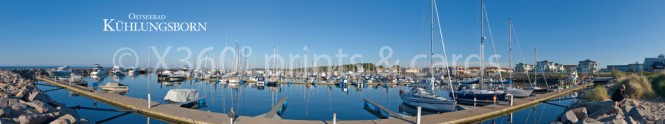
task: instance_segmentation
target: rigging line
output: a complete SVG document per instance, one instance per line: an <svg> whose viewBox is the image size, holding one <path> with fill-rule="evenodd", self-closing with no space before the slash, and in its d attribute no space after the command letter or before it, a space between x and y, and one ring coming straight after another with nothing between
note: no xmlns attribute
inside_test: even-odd
<svg viewBox="0 0 665 124"><path fill-rule="evenodd" d="M448 69L449 65L447 59L448 61L446 49L443 36L440 20L439 14L438 12L438 8L436 2L434 2L435 12L436 12L437 22L439 30L439 35L441 40L441 44L442 46L444 59L445 63L445 67L447 74L446 74L448 79L448 83L451 88L451 91L455 91L454 90L452 87L452 82L450 72L451 70ZM455 97L454 93L453 92L452 95L454 99Z"/></svg>
<svg viewBox="0 0 665 124"><path fill-rule="evenodd" d="M497 55L496 49L493 36L490 25L488 14L486 10L486 6L485 8L483 4L483 10L485 14L486 15L484 15L487 22L488 31L490 35L490 38L493 50L495 55ZM499 62L498 57L495 57L495 60L497 63L496 62L497 66L497 72L499 75L499 79L503 79L502 76L502 75L499 70L501 69L500 63Z"/></svg>
<svg viewBox="0 0 665 124"><path fill-rule="evenodd" d="M511 26L513 33L511 33L515 36L514 40L516 41L518 48L520 52L520 57L522 64L526 64L524 60L524 57L523 52L521 48L520 43L518 39L518 36L516 32L516 29L513 23ZM532 82L529 75L529 71L528 70L524 71L526 72L526 76L530 84L532 83ZM535 63L534 66L535 68Z"/></svg>

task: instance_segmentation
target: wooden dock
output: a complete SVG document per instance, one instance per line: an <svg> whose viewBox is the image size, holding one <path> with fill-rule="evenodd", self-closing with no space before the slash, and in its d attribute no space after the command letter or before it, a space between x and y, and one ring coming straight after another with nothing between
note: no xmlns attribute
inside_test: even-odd
<svg viewBox="0 0 665 124"><path fill-rule="evenodd" d="M275 104L271 110L272 111L270 111L263 117L268 118L273 118L273 116L279 112L282 112L285 107L286 107L286 103L287 97L285 97L280 100L279 100L277 104Z"/></svg>
<svg viewBox="0 0 665 124"><path fill-rule="evenodd" d="M68 90L85 96L126 110L162 120L178 123L217 124L227 124L231 123L231 118L226 114L211 112L207 112L198 110L179 107L175 105L161 104L152 100L151 108L148 108L148 101L141 99L99 91L93 91L86 87L76 85L72 85L49 78L43 77L37 77L37 79L42 80L52 85L62 87ZM433 123L473 123L481 121L517 111L540 103L552 99L560 97L572 92L581 90L594 84L586 84L577 87L561 90L557 92L552 92L544 94L538 94L536 99L530 97L519 99L514 99L514 106L505 103L498 105L493 109L491 105L480 107L475 107L465 110L422 116L421 122L426 124ZM239 116L235 118L233 123L242 124L261 124L265 123L276 124L302 124L321 123L332 124L333 120L290 120L275 118L267 118L269 115L262 117ZM387 124L404 123L415 123L417 116L401 118L396 118L402 116L397 113L387 113L394 118L371 120L337 120L336 123L343 124L370 124L383 123ZM378 103L365 99L373 105L379 107ZM277 104L270 112L275 111L275 108L281 108L281 104ZM286 101L286 97L278 102L284 104ZM386 108L379 108L389 112L391 111Z"/></svg>

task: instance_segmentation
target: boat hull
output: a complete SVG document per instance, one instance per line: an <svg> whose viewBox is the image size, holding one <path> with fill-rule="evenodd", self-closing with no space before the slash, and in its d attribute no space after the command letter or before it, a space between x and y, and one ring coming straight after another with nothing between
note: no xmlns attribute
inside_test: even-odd
<svg viewBox="0 0 665 124"><path fill-rule="evenodd" d="M486 105L493 104L494 102L494 98L496 95L497 101L495 102L501 101L505 101L506 93L494 93L490 94L486 93L479 94L473 93L463 93L455 92L455 93L451 93L450 92L451 98L453 94L455 95L455 98L459 104L472 105L476 104L474 105Z"/></svg>
<svg viewBox="0 0 665 124"><path fill-rule="evenodd" d="M442 101L430 100L424 100L412 97L410 97L403 95L402 98L403 102L407 105L415 107L421 107L426 110L434 111L438 111L443 112L452 111L456 110L456 102L451 100Z"/></svg>
<svg viewBox="0 0 665 124"><path fill-rule="evenodd" d="M516 89L509 89L505 91L506 93L510 94L514 97L519 98L529 97L533 92L533 90Z"/></svg>

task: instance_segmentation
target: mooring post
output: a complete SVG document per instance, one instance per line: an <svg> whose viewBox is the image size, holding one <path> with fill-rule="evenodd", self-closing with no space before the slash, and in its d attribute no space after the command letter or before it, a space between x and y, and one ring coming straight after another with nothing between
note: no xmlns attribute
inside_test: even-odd
<svg viewBox="0 0 665 124"><path fill-rule="evenodd" d="M151 95L152 94L148 93L148 108L151 108Z"/></svg>
<svg viewBox="0 0 665 124"><path fill-rule="evenodd" d="M473 107L476 107L476 97L473 97Z"/></svg>
<svg viewBox="0 0 665 124"><path fill-rule="evenodd" d="M415 124L420 124L421 122L421 109L422 109L419 105L417 108L417 123Z"/></svg>
<svg viewBox="0 0 665 124"><path fill-rule="evenodd" d="M333 113L333 124L336 124L336 113Z"/></svg>
<svg viewBox="0 0 665 124"><path fill-rule="evenodd" d="M514 100L513 97L514 97L511 93L510 98L510 106L514 106L513 105L514 102L512 101Z"/></svg>
<svg viewBox="0 0 665 124"><path fill-rule="evenodd" d="M233 124L234 122L234 118L230 118L230 124Z"/></svg>

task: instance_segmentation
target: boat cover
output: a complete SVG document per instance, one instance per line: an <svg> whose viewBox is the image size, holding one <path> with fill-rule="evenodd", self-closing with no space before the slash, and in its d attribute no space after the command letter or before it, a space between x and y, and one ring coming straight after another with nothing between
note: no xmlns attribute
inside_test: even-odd
<svg viewBox="0 0 665 124"><path fill-rule="evenodd" d="M169 90L164 98L164 100L174 102L185 102L191 100L198 99L198 90L196 89L173 89Z"/></svg>

